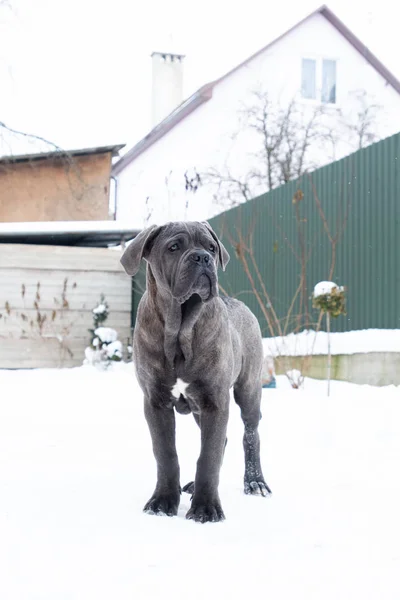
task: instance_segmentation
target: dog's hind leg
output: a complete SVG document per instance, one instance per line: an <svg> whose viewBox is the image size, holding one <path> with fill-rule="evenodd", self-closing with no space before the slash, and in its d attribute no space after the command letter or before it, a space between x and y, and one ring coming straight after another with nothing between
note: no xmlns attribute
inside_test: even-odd
<svg viewBox="0 0 400 600"><path fill-rule="evenodd" d="M260 495L265 496L269 495L271 491L264 479L261 466L260 455L260 441L258 427L261 416L260 409L262 389L260 385L248 382L244 383L237 382L234 387L234 398L241 411L241 415L244 425L244 435L243 440L245 464L244 487L245 494Z"/></svg>

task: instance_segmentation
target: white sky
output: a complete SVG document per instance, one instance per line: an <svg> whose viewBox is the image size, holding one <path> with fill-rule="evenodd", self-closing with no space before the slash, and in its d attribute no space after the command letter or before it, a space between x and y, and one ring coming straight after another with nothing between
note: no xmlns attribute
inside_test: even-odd
<svg viewBox="0 0 400 600"><path fill-rule="evenodd" d="M203 0L197 3L186 0L115 0L103 3L99 0L8 0L12 9L1 5L6 0L0 0L0 121L16 129L29 131L50 139L65 148L73 148L118 143L132 144L146 134L150 127L151 52L155 50L185 53L185 97L207 82L221 75L259 49L319 6L318 0L284 0L272 3L265 0L248 0L236 3L225 0ZM394 74L400 78L400 54L398 50L398 24L388 0L330 0L328 5Z"/></svg>

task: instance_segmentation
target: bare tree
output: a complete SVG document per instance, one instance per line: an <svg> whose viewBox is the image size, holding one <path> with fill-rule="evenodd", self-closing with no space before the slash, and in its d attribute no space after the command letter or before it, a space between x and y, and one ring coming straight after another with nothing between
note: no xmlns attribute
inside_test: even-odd
<svg viewBox="0 0 400 600"><path fill-rule="evenodd" d="M225 208L229 208L298 178L336 159L338 145L343 142L350 152L363 147L377 140L376 127L380 107L370 101L365 92L355 92L350 103L353 108L353 113L345 115L337 108L333 110L326 105L306 106L294 100L285 106L273 102L265 91L257 90L250 95L250 99L239 111L239 130L232 135L242 157L241 147L250 147L245 166L236 165L236 169L231 165L229 156L222 167L211 167L201 175L200 181L212 189L215 202Z"/></svg>
<svg viewBox="0 0 400 600"><path fill-rule="evenodd" d="M349 115L343 120L344 126L348 129L357 149L361 149L379 140L379 136L376 131L376 124L383 110L383 106L371 101L365 90L358 90L353 93L356 105L356 108L353 115Z"/></svg>
<svg viewBox="0 0 400 600"><path fill-rule="evenodd" d="M316 166L310 155L310 150L312 146L326 139L326 128L323 123L324 108L320 106L306 110L293 100L286 106L282 107L271 102L267 93L253 92L253 102L242 110L244 125L253 130L258 138L259 149L253 154L261 166L251 174L255 179L259 179L266 187L266 191L299 177L308 169Z"/></svg>
<svg viewBox="0 0 400 600"><path fill-rule="evenodd" d="M51 152L51 160L60 164L65 174L68 186L71 196L80 202L86 198L92 191L98 189L86 177L79 163L75 158L73 154L41 136L21 131L8 126L0 121L0 144L6 151L5 155L1 156L2 160L0 164L0 176L13 168L14 146L13 141L19 142L24 139L27 143L22 147L26 148L28 144L34 145L34 152L31 154L37 154ZM37 162L30 158L28 161L32 169L37 168Z"/></svg>
<svg viewBox="0 0 400 600"><path fill-rule="evenodd" d="M296 280L298 284L293 295L285 306L280 305L273 286L273 277L265 278L255 250L255 234L258 215L253 214L247 226L242 225L241 209L238 210L235 224L229 224L228 216L222 216L222 232L234 249L236 257L242 267L249 285L248 289L220 289L224 294L238 297L250 295L254 297L261 316L260 324L263 332L268 333L272 340L275 355L293 387L299 387L303 375L309 372L317 335L321 328L323 311L314 319L310 313L310 295L307 286L310 270L310 262L321 240L321 236L326 235L330 250L330 257L326 265L327 280L333 280L336 264L338 247L343 238L349 216L351 204L351 194L347 185L343 185L336 202L336 223L329 223L311 173L299 179L291 201L296 225L292 235L280 223L272 207L266 205L265 209L277 233L277 239L274 243L273 254L281 243L294 258L297 265ZM308 352L301 356L290 356L291 352L285 345L286 336L291 333L298 333L303 329L314 331ZM308 237L304 226L307 221L305 204L311 205L319 219L319 226ZM346 181L352 177L352 163L349 174L343 176Z"/></svg>
<svg viewBox="0 0 400 600"><path fill-rule="evenodd" d="M250 135L252 149L248 156L248 163L254 165L246 172L235 173L227 161L222 168L211 168L201 175L201 182L210 185L213 189L215 201L229 207L240 203L288 182L317 167L316 154L315 150L323 144L329 147L332 157L334 156L334 128L330 127L329 116L323 106L311 107L301 105L294 100L285 106L272 102L268 94L260 90L250 93L250 100L239 110L239 130L232 135L239 149L242 143L241 134Z"/></svg>
<svg viewBox="0 0 400 600"><path fill-rule="evenodd" d="M40 147L40 150L45 151L53 150L65 154L61 147L54 143L38 135L18 130L5 124L4 122L0 121L0 139L7 148L11 157L13 153L12 148L12 141L20 142L22 139L27 143L36 143L36 152Z"/></svg>

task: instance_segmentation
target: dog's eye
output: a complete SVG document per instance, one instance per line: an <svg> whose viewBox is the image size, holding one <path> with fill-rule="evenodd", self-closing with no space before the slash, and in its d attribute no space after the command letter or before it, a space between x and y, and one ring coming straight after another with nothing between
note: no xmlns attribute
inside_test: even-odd
<svg viewBox="0 0 400 600"><path fill-rule="evenodd" d="M173 244L169 247L169 249L172 253L173 252L179 249L179 245L177 243L175 243Z"/></svg>
<svg viewBox="0 0 400 600"><path fill-rule="evenodd" d="M215 245L211 244L210 243L209 250L214 253L215 253L216 249Z"/></svg>

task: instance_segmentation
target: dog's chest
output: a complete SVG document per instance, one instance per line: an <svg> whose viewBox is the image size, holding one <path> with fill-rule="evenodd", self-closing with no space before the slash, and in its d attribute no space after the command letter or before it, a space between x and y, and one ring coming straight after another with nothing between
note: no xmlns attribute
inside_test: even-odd
<svg viewBox="0 0 400 600"><path fill-rule="evenodd" d="M179 399L180 395L182 395L185 399L186 397L186 390L189 384L190 383L185 383L181 378L177 378L176 382L172 388L171 391L173 397L177 399Z"/></svg>
<svg viewBox="0 0 400 600"><path fill-rule="evenodd" d="M182 414L195 413L199 414L200 408L198 400L196 397L196 391L192 384L186 382L178 377L171 389L171 394L174 406L177 412Z"/></svg>

